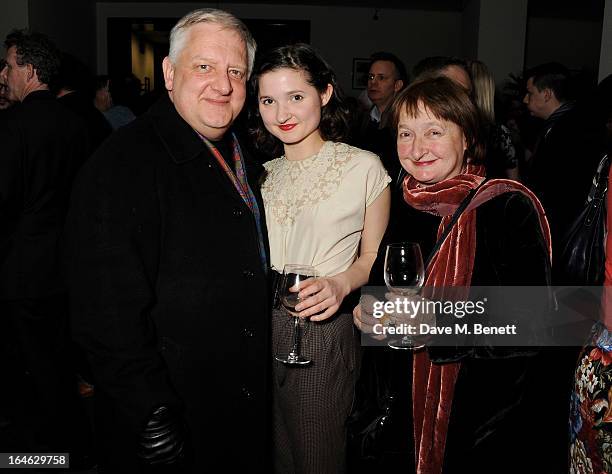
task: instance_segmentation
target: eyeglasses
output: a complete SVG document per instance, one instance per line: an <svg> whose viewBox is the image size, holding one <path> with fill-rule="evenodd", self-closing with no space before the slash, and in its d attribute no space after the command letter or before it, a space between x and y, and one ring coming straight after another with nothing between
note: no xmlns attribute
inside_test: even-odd
<svg viewBox="0 0 612 474"><path fill-rule="evenodd" d="M379 81L383 81L386 79L392 77L387 75L381 74L375 74L369 73L367 76L368 81L372 81L376 80Z"/></svg>

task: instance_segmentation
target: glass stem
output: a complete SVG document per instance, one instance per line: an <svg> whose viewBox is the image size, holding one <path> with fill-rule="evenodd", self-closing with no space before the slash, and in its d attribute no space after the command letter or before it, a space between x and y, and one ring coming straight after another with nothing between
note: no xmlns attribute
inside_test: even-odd
<svg viewBox="0 0 612 474"><path fill-rule="evenodd" d="M298 318L296 315L294 324L293 343L293 347L291 353L292 356L297 356L298 354L299 340L299 316Z"/></svg>

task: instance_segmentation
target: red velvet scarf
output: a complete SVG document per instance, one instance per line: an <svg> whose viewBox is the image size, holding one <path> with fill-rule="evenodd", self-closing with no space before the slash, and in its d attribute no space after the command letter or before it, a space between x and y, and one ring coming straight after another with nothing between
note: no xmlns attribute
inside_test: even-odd
<svg viewBox="0 0 612 474"><path fill-rule="evenodd" d="M413 410L416 463L417 474L437 474L442 472L445 446L455 385L462 363L432 364L426 350L413 354ZM530 198L538 212L541 228L550 252L550 231L542 206L534 194L518 182L502 179L494 179L487 182L479 188L472 200L451 231L428 267L425 286L432 288L432 299L444 298L443 287L470 287L476 247L476 207L501 194L508 192L520 192ZM412 176L407 176L403 182L404 200L416 209L442 216L438 232L439 238L455 211L471 190L479 186L484 179L484 167L468 164L463 174L426 187L421 187ZM459 295L454 293L452 297L467 297L468 295Z"/></svg>

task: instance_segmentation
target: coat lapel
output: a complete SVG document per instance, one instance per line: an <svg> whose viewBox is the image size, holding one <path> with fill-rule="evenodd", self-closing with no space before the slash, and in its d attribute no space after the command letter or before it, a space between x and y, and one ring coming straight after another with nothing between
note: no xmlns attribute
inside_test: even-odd
<svg viewBox="0 0 612 474"><path fill-rule="evenodd" d="M223 192L248 210L247 206L229 178L220 167L215 158L188 123L179 115L168 96L164 95L150 110L150 114L154 127L171 159L178 165L197 159L206 159L212 174L218 181Z"/></svg>

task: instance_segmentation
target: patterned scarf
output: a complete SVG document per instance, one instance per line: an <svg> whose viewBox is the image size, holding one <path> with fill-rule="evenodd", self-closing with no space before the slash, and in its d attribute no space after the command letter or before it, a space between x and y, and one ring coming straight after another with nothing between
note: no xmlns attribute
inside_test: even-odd
<svg viewBox="0 0 612 474"><path fill-rule="evenodd" d="M248 183L244 161L238 141L234 133L232 133L232 144L235 173L230 167L217 148L205 137L198 133L202 140L216 159L219 165L224 171L246 204L254 215L258 236L260 256L265 273L267 272L268 264L264 243L261 221L261 217L257 201Z"/></svg>
<svg viewBox="0 0 612 474"><path fill-rule="evenodd" d="M416 467L417 474L438 474L442 472L445 446L455 385L462 362L439 364L432 364L426 350L413 354L413 408ZM476 248L476 207L501 194L509 192L519 192L529 197L537 211L541 227L550 255L551 247L549 227L542 206L534 194L518 182L504 179L492 179L480 187L432 260L427 270L425 286L431 288L431 299L443 299L443 287L464 287L466 294L453 293L453 298L467 298L472 275ZM439 238L452 215L469 192L480 185L484 179L484 167L468 164L463 174L422 188L412 176L407 176L403 184L404 200L416 209L443 217L437 233Z"/></svg>

